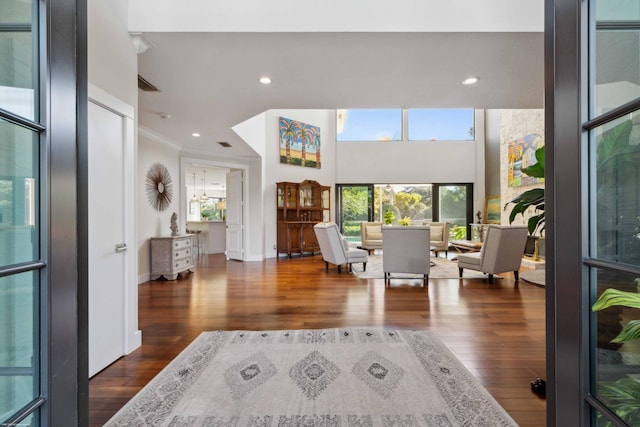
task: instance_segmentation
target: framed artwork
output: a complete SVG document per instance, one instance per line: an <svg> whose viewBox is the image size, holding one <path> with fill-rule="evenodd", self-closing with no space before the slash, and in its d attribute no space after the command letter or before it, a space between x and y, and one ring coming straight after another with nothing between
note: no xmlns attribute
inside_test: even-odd
<svg viewBox="0 0 640 427"><path fill-rule="evenodd" d="M280 163L296 165L307 167L320 168L321 166L320 153L321 149L320 128L318 127L282 117L279 117L279 123Z"/></svg>
<svg viewBox="0 0 640 427"><path fill-rule="evenodd" d="M501 211L500 196L490 196L486 197L485 206L485 223L490 224L501 224Z"/></svg>
<svg viewBox="0 0 640 427"><path fill-rule="evenodd" d="M544 181L544 179L527 176L521 170L537 163L535 151L544 145L544 139L542 135L538 134L531 134L508 143L508 187L517 187L539 183Z"/></svg>

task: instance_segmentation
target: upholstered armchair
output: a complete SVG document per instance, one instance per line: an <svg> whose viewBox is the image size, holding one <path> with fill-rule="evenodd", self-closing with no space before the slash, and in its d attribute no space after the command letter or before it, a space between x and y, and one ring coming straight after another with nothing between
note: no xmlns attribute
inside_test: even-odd
<svg viewBox="0 0 640 427"><path fill-rule="evenodd" d="M448 222L431 222L426 220L422 222L422 225L426 225L430 226L430 243L436 257L438 256L438 252L445 251L445 256L448 256L449 238L449 229L450 227Z"/></svg>
<svg viewBox="0 0 640 427"><path fill-rule="evenodd" d="M328 264L331 263L336 265L340 274L342 265L347 264L349 272L353 263L362 262L365 272L368 258L368 251L350 247L347 242L341 234L336 224L332 222L314 224L314 231L316 235L325 264L325 267L328 271Z"/></svg>
<svg viewBox="0 0 640 427"><path fill-rule="evenodd" d="M427 285L430 268L430 226L385 226L383 229L383 268L385 281L386 285L390 283L391 273L400 273L423 274L423 286Z"/></svg>
<svg viewBox="0 0 640 427"><path fill-rule="evenodd" d="M480 251L461 254L458 254L458 259L459 277L462 278L464 269L470 269L480 271L488 274L490 284L493 280L493 274L508 271L514 271L515 281L519 280L518 270L519 271L524 253L528 233L527 226L511 226L489 225L487 229L483 244Z"/></svg>
<svg viewBox="0 0 640 427"><path fill-rule="evenodd" d="M382 227L383 223L381 222L361 222L361 242L362 242L360 247L368 251L368 253L376 249L382 249L383 245Z"/></svg>

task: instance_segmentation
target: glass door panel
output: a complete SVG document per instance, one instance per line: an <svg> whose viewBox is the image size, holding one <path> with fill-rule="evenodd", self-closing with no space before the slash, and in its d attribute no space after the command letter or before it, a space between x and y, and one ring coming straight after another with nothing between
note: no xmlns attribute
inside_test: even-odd
<svg viewBox="0 0 640 427"><path fill-rule="evenodd" d="M466 238L469 234L468 226L473 220L473 193L471 184L454 184L452 185L437 185L436 187L438 206L438 221L443 222L448 222L450 225L451 238L455 239Z"/></svg>
<svg viewBox="0 0 640 427"><path fill-rule="evenodd" d="M349 241L359 243L361 239L360 234L360 223L363 221L373 221L373 184L365 184L363 185L337 185L337 199L338 199L336 216L338 225L342 233Z"/></svg>

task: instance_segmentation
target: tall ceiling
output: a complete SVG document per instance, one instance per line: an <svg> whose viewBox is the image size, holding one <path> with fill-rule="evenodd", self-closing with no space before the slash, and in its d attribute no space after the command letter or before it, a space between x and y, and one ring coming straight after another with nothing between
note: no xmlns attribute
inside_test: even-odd
<svg viewBox="0 0 640 427"><path fill-rule="evenodd" d="M543 108L543 32L438 32L384 33L330 32L282 33L146 32L142 34L152 47L138 55L139 74L158 88L159 92L139 92L139 124L162 135L190 151L235 157L253 157L257 154L230 128L269 109L404 108ZM474 86L462 86L461 81L472 74L481 80ZM258 77L268 75L274 83L267 86L259 84ZM220 147L219 141L230 142L231 148ZM193 131L202 134L199 138L191 137Z"/></svg>
<svg viewBox="0 0 640 427"><path fill-rule="evenodd" d="M172 0L118 0L127 8L119 10L126 16L130 32L141 34L151 47L139 56L139 73L159 89L156 93L140 92L138 111L140 124L193 152L232 157L256 157L256 153L232 131L232 127L269 109L293 109L461 107L488 108L541 108L543 104L543 0L458 0L451 2L436 0L308 0L236 0L229 2L198 0L179 2ZM480 82L472 88L459 83L471 75L479 76ZM258 77L268 75L274 82L269 86L259 85ZM231 148L220 147L219 141L230 142ZM202 135L197 139L190 137L194 131Z"/></svg>

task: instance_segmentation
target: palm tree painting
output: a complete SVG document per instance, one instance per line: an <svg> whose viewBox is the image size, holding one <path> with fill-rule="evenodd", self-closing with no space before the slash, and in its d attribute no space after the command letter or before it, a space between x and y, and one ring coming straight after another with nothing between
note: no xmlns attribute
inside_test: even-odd
<svg viewBox="0 0 640 427"><path fill-rule="evenodd" d="M318 127L282 117L279 117L279 124L280 148L280 162L283 163L303 166L308 167L320 168L320 128Z"/></svg>

